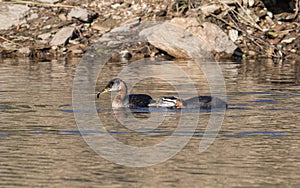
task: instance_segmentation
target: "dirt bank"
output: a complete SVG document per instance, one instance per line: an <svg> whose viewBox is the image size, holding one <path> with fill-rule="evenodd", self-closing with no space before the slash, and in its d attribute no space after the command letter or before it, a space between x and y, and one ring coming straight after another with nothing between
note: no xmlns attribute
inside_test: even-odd
<svg viewBox="0 0 300 188"><path fill-rule="evenodd" d="M97 42L102 35L117 27L128 20L139 19L143 22L150 20L158 20L160 21L169 20L175 17L196 17L199 22L211 22L217 24L239 48L234 55L239 58L254 58L260 56L276 59L295 58L299 58L300 43L299 4L299 0L277 1L261 0L257 1L249 0L231 0L221 1L215 0L211 1L181 0L156 1L148 0L143 1L131 0L97 1L77 0L40 0L40 2L24 1L4 1L0 2L0 18L2 16L0 24L0 51L2 57L26 56L38 59L48 59L61 56L82 56L91 44Z"/></svg>

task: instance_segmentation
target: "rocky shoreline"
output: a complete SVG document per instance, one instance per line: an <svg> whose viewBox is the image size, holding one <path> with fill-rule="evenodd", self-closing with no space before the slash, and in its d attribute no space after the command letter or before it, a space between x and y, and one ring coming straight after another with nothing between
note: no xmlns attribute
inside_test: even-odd
<svg viewBox="0 0 300 188"><path fill-rule="evenodd" d="M218 44L211 51L216 59L229 58L233 56L240 58L252 58L263 57L282 60L287 58L298 59L300 48L300 35L299 0L281 1L228 0L224 1L213 0L209 1L194 1L180 0L158 1L132 1L126 0L104 1L50 0L42 0L38 1L0 1L0 47L1 57L28 57L39 60L45 60L58 57L81 57L92 44L97 43L102 36L127 25L138 24L150 21L161 23L179 18L186 20L196 20L198 29L196 34L194 30L189 30L204 42L206 37L209 43L212 39L202 33L210 33L212 26L205 31L207 23L215 24L222 32L214 32L215 38L223 44L228 43L227 38L237 47L235 51L225 52L228 46L224 46L224 51L216 51ZM174 55L167 49L150 42L145 50L139 50L139 56L157 56L161 54L177 58L187 58L183 55ZM136 54L130 53L125 53L125 57L130 58ZM120 54L133 49L121 49ZM199 27L204 27L204 32L199 31ZM146 47L141 45L140 49ZM174 37L174 41L179 39Z"/></svg>

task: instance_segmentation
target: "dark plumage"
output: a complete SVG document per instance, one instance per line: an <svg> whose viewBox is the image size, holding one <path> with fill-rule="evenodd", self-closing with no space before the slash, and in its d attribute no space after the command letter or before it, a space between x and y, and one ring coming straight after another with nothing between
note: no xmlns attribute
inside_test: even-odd
<svg viewBox="0 0 300 188"><path fill-rule="evenodd" d="M201 108L205 109L218 108L227 108L227 106L226 102L216 97L208 96L197 96L199 97L194 97L186 100L182 100L183 106L183 107L190 108Z"/></svg>
<svg viewBox="0 0 300 188"><path fill-rule="evenodd" d="M130 107L148 107L148 104L152 101L152 97L148 95L144 94L131 94L129 95L128 96L129 100L128 105Z"/></svg>

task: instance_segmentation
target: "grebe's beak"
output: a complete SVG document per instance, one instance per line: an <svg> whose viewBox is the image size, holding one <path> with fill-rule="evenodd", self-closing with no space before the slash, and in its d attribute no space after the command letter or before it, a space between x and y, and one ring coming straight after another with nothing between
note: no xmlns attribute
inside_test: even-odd
<svg viewBox="0 0 300 188"><path fill-rule="evenodd" d="M110 89L107 88L103 89L103 90L98 92L97 94L97 98L99 98L101 94L109 92L109 90Z"/></svg>

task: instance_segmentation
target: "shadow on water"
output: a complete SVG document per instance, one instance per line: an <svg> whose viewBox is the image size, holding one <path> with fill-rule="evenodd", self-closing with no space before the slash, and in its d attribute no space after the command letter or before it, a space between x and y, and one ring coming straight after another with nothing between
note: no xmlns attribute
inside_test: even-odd
<svg viewBox="0 0 300 188"><path fill-rule="evenodd" d="M181 187L185 186L218 187L226 185L233 187L261 186L266 187L295 187L299 185L300 137L299 123L300 119L300 62L293 61L274 64L265 60L239 63L228 62L220 63L226 83L228 108L220 131L212 145L204 153L199 153L199 145L210 117L210 111L190 109L184 110L149 108L134 109L126 114L119 113L120 118L111 108L111 95L105 95L95 101L95 112L105 126L106 132L95 129L79 131L74 118L74 113L94 113L89 105L78 111L73 111L72 105L72 85L77 63L60 61L33 63L28 60L14 60L8 59L0 62L0 117L1 121L0 140L1 144L0 151L0 187L32 187L41 186L66 187L96 187L100 185L107 187L128 186L141 187L146 186ZM109 135L128 145L143 147L158 144L173 133L182 117L187 117L184 125L188 129L174 133L179 137L189 135L193 136L189 143L176 155L166 162L146 168L131 168L117 165L100 157L87 145L82 136ZM142 80L133 87L130 93L147 93L154 98L176 95L176 89L165 80L153 78ZM196 66L191 62L176 62L192 79L198 89L198 95L209 95L210 91L204 74L191 67ZM108 80L116 76L126 65L110 63L103 70L97 82L96 91L104 87ZM164 62L158 62L147 71L157 72L163 71ZM189 88L183 85L183 98L190 98ZM189 125L197 120L197 130L189 131ZM134 80L137 70L127 72L129 79ZM136 121L142 122L136 127L125 127ZM149 122L153 127L144 126L143 122ZM175 74L174 80L181 80Z"/></svg>

